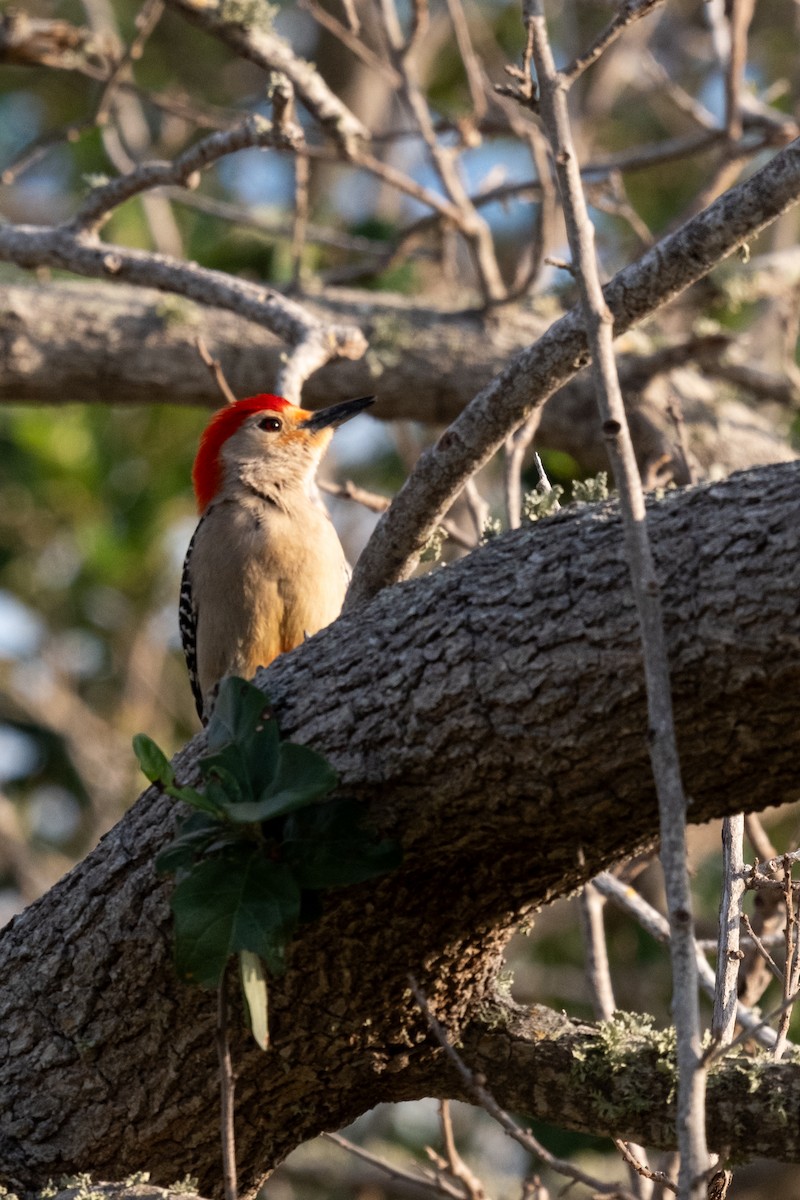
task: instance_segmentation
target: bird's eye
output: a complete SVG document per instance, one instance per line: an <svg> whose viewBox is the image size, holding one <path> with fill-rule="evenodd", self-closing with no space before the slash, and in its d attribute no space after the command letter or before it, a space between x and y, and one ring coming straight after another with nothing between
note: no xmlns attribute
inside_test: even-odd
<svg viewBox="0 0 800 1200"><path fill-rule="evenodd" d="M269 416L261 419L258 423L258 428L265 431L276 432L281 430L282 426L281 420L273 416Z"/></svg>

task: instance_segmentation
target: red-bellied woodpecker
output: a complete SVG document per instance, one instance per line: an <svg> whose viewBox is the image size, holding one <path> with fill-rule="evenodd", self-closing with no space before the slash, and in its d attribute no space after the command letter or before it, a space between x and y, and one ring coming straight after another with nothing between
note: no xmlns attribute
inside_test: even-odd
<svg viewBox="0 0 800 1200"><path fill-rule="evenodd" d="M341 611L349 574L342 546L316 488L315 472L336 427L374 402L374 396L347 401L313 413L294 406L278 396L264 394L240 400L216 413L203 433L192 473L200 518L187 552L182 575L179 615L182 641L194 697L201 720L207 720L214 688L225 675L236 674L251 679L255 671L333 621Z"/></svg>

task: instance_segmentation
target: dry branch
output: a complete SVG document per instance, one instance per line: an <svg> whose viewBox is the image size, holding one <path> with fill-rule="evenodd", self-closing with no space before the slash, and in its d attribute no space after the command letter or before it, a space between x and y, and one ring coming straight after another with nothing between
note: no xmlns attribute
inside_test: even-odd
<svg viewBox="0 0 800 1200"><path fill-rule="evenodd" d="M686 838L687 800L677 746L660 589L647 524L643 489L625 410L613 346L614 319L604 299L595 247L594 228L589 218L567 106L567 81L557 71L548 33L543 0L527 0L524 7L540 90L540 111L552 150L592 364L592 374L611 466L620 496L626 551L639 620L647 698L648 735L653 776L659 805L660 849L671 935L672 995L671 1012L676 1031L678 1076L677 1136L680 1155L679 1198L700 1200L709 1161L705 1123L706 1073L702 1058L692 898L688 875Z"/></svg>
<svg viewBox="0 0 800 1200"><path fill-rule="evenodd" d="M268 71L280 72L289 79L298 97L307 109L338 142L346 154L353 153L363 140L368 138L368 132L356 117L330 89L314 66L296 55L288 43L269 28L269 18L264 5L265 22L260 27L255 19L249 23L243 19L226 19L222 6L204 4L201 0L165 0L168 6L230 47L235 53Z"/></svg>
<svg viewBox="0 0 800 1200"><path fill-rule="evenodd" d="M436 526L469 477L490 459L511 431L587 362L587 343L580 309L573 309L527 350L517 356L471 403L449 428L431 452L423 456L386 515L380 521L354 573L348 604L360 604L386 585L409 576ZM800 199L800 139L779 153L761 171L736 187L614 277L604 289L605 300L614 318L614 334L619 335L685 289Z"/></svg>

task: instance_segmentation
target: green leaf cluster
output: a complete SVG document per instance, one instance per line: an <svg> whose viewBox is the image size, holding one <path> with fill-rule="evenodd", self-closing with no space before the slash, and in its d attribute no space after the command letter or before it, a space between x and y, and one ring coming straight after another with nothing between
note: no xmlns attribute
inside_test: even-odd
<svg viewBox="0 0 800 1200"><path fill-rule="evenodd" d="M363 806L350 798L325 799L339 784L336 774L323 757L307 747L282 741L265 695L244 679L229 677L222 682L207 732L208 751L198 762L202 783L198 788L178 784L172 766L157 745L143 733L134 737L134 750L144 775L168 794L194 810L180 825L174 840L155 861L158 871L176 875L177 884L172 896L176 967L181 978L208 988L218 987L230 955L238 954L253 1029L259 1044L266 1045L266 983L261 962L274 977L285 969L288 945L300 920L319 914L321 890L360 882L390 870L401 861L397 844L376 838L362 827Z"/></svg>

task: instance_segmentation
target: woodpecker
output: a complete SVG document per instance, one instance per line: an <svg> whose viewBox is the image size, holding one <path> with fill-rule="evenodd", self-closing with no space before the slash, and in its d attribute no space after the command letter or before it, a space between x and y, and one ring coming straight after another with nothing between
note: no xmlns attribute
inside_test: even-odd
<svg viewBox="0 0 800 1200"><path fill-rule="evenodd" d="M374 403L373 396L343 402L316 412L305 411L274 395L262 394L233 403L215 414L202 434L192 476L200 519L188 547L182 574L179 610L181 637L192 689L201 721L207 723L217 683L229 673L251 679L257 670L333 621L340 613L350 573L343 549L316 487L315 473L336 427Z"/></svg>

